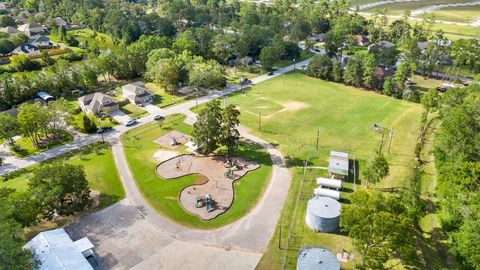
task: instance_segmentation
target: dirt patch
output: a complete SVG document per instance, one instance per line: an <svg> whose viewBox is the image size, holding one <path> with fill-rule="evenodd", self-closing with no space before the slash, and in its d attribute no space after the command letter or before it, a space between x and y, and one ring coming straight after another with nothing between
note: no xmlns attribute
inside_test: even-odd
<svg viewBox="0 0 480 270"><path fill-rule="evenodd" d="M195 185L202 185L208 182L208 178L202 175L200 175L195 179L194 184Z"/></svg>
<svg viewBox="0 0 480 270"><path fill-rule="evenodd" d="M281 103L284 108L284 110L293 111L295 111L309 107L309 105L303 102L293 101L289 101L291 102Z"/></svg>
<svg viewBox="0 0 480 270"><path fill-rule="evenodd" d="M183 145L191 140L190 136L187 135L174 130L173 130L153 141L163 147L171 149L175 149Z"/></svg>
<svg viewBox="0 0 480 270"><path fill-rule="evenodd" d="M172 158L181 154L176 151L162 150L158 150L153 156L153 158L159 162L162 162Z"/></svg>
<svg viewBox="0 0 480 270"><path fill-rule="evenodd" d="M214 218L228 210L234 200L234 187L233 183L241 178L250 171L258 169L260 166L256 161L250 161L237 157L231 157L228 162L225 156L208 156L208 157L189 155L181 155L160 163L156 170L158 175L165 179L174 179L186 175L197 174L201 175L194 181L194 184L186 187L181 191L179 199L181 204L186 211L198 216L203 220L210 220ZM212 211L208 212L205 204L198 206L196 203L198 198L206 201L207 194L210 195L213 202Z"/></svg>

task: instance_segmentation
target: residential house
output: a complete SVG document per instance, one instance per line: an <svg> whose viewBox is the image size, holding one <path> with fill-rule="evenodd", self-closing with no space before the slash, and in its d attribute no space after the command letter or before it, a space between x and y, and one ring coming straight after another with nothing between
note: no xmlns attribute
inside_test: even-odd
<svg viewBox="0 0 480 270"><path fill-rule="evenodd" d="M379 43L372 44L368 46L368 50L369 52L373 52L377 50L377 49L386 48L392 48L396 46L394 43L387 41L383 40L381 41L377 42Z"/></svg>
<svg viewBox="0 0 480 270"><path fill-rule="evenodd" d="M7 34L13 35L19 32L17 29L11 26L6 26L8 27L0 28L0 32L9 33Z"/></svg>
<svg viewBox="0 0 480 270"><path fill-rule="evenodd" d="M12 17L18 25L19 24L27 24L28 22L28 18L32 15L28 10L24 10L20 12L19 11L18 15Z"/></svg>
<svg viewBox="0 0 480 270"><path fill-rule="evenodd" d="M36 46L29 44L24 44L19 46L12 51L12 54L25 54L28 56L35 56L40 55L40 49Z"/></svg>
<svg viewBox="0 0 480 270"><path fill-rule="evenodd" d="M12 8L11 4L4 2L0 2L0 10L10 10Z"/></svg>
<svg viewBox="0 0 480 270"><path fill-rule="evenodd" d="M87 95L78 98L79 105L83 112L90 114L103 114L103 113L107 114L111 112L115 111L119 109L119 104L113 101L111 97L99 92Z"/></svg>
<svg viewBox="0 0 480 270"><path fill-rule="evenodd" d="M68 23L64 18L60 17L56 17L52 19L53 23L54 26L56 27L60 27L62 26L66 28L68 25Z"/></svg>
<svg viewBox="0 0 480 270"><path fill-rule="evenodd" d="M322 42L324 42L324 39L325 33L318 33L320 34L315 34L308 37L308 39L313 41L321 43Z"/></svg>
<svg viewBox="0 0 480 270"><path fill-rule="evenodd" d="M17 27L17 30L24 33L27 37L31 37L42 34L46 32L44 28L39 24L35 23L29 24L30 23L26 23Z"/></svg>
<svg viewBox="0 0 480 270"><path fill-rule="evenodd" d="M396 69L394 68L385 68L377 66L375 69L375 73L374 74L379 84L383 84L383 81L384 83L386 77L391 77L395 75Z"/></svg>
<svg viewBox="0 0 480 270"><path fill-rule="evenodd" d="M83 270L92 270L98 267L97 261L93 251L94 247L90 240L86 237L83 238L76 241L73 241L63 228L55 229L56 230L45 231L38 234L26 244L22 247L31 251L32 251L34 258L40 262L39 266L34 269L39 270L66 270L70 269Z"/></svg>
<svg viewBox="0 0 480 270"><path fill-rule="evenodd" d="M154 98L154 94L145 88L145 83L139 81L137 82L132 83L122 86L122 91L124 99L128 99L132 104L140 104L148 102L152 102Z"/></svg>
<svg viewBox="0 0 480 270"><path fill-rule="evenodd" d="M32 45L36 46L40 48L50 48L54 45L53 44L49 38L45 36L39 35L37 35L30 38L28 43Z"/></svg>
<svg viewBox="0 0 480 270"><path fill-rule="evenodd" d="M417 42L417 46L421 53L424 53L428 46L428 42L426 41L424 42Z"/></svg>
<svg viewBox="0 0 480 270"><path fill-rule="evenodd" d="M355 44L361 46L366 46L370 45L370 42L368 37L364 35L356 35L354 41Z"/></svg>

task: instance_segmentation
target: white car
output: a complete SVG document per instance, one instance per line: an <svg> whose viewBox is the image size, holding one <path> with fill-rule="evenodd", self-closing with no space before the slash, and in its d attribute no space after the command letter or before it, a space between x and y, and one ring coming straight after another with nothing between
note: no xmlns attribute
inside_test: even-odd
<svg viewBox="0 0 480 270"><path fill-rule="evenodd" d="M133 125L137 122L136 119L131 119L124 123L125 126L129 126Z"/></svg>

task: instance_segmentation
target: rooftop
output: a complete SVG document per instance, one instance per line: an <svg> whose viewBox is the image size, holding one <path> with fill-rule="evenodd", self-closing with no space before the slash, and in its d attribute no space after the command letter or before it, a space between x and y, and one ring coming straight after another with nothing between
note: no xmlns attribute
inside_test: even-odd
<svg viewBox="0 0 480 270"><path fill-rule="evenodd" d="M348 153L335 151L331 151L330 154L328 172L343 175L348 176L349 164Z"/></svg>
<svg viewBox="0 0 480 270"><path fill-rule="evenodd" d="M62 227L61 229L59 229L42 232L36 236L25 245L24 248L32 250L35 257L42 263L37 269L44 270L61 270L65 269L88 270L93 270L93 268L82 254L83 250L77 248L76 242L72 241L72 240ZM87 238L84 238L80 244L81 247L94 247ZM89 241L89 245L85 242Z"/></svg>
<svg viewBox="0 0 480 270"><path fill-rule="evenodd" d="M310 213L318 217L327 218L334 218L339 216L340 214L341 208L341 204L336 200L332 198L328 197L321 196L317 196L309 200L307 206Z"/></svg>

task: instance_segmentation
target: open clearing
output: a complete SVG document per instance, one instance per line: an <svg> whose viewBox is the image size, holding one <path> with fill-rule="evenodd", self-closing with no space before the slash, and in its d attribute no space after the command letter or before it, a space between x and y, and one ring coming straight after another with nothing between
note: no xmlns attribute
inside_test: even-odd
<svg viewBox="0 0 480 270"><path fill-rule="evenodd" d="M247 174L239 181L235 181L235 200L229 209L225 213L210 221L202 221L198 217L187 212L181 205L178 199L181 191L186 187L205 180L203 175L195 174L187 175L171 180L164 180L157 175L156 169L160 162L157 161L158 155L154 155L160 150L168 150L153 141L173 130L189 135L192 131L192 127L183 123L185 116L174 115L162 121L153 123L130 130L121 136L122 142L129 166L141 193L156 211L178 223L192 227L205 229L221 227L242 217L254 206L265 190L270 175L272 162L266 150L260 146L248 141L242 141L240 147L235 151L235 155L247 160L254 160L260 164L260 168ZM186 146L182 146L176 149L179 153L186 153Z"/></svg>
<svg viewBox="0 0 480 270"><path fill-rule="evenodd" d="M96 143L77 150L65 155L59 157L49 162L60 159L69 164L76 165L81 165L85 168L86 177L90 185L90 189L100 192L100 198L99 207L102 208L118 202L125 197L123 187L120 182L116 167L114 163L111 149L102 145L101 143ZM28 180L31 176L37 165L12 173L6 182L0 182L0 187L6 187L13 188L19 191L27 190Z"/></svg>
<svg viewBox="0 0 480 270"><path fill-rule="evenodd" d="M390 154L386 155L391 167L391 175L377 187L404 187L409 185L410 167L414 154L414 145L418 135L420 114L422 109L420 105L365 91L335 83L318 80L299 73L290 73L254 86L247 90L245 94L238 94L229 97L229 102L239 106L241 113L241 123L251 128L254 134L274 144L278 144L290 165L301 166L303 160L310 156L310 161L319 166L326 166L329 150L346 150L360 162L360 171L363 163L371 158L380 145L382 135L373 131L371 127L376 123L387 128L394 128L395 136L391 144ZM260 121L261 129L258 130L259 116L245 112L255 110L250 108L251 100L264 100L266 104L284 104L288 101L306 105L297 110L287 110L276 113L274 117L261 117ZM317 131L318 135L319 149L316 149ZM253 107L261 106L258 101L255 101ZM384 150L385 155L389 146L385 145Z"/></svg>
<svg viewBox="0 0 480 270"><path fill-rule="evenodd" d="M427 0L423 1L408 1L402 2L390 3L383 5L377 6L363 10L361 11L370 12L376 9L387 9L388 15L402 15L404 11L408 10L413 11L417 9L423 8L436 5L444 4L465 3L469 2L473 2L473 0Z"/></svg>
<svg viewBox="0 0 480 270"><path fill-rule="evenodd" d="M433 11L432 13L435 14L435 19L438 20L450 21L461 22L467 23L475 20L480 18L480 4L475 6L457 7L451 7Z"/></svg>

